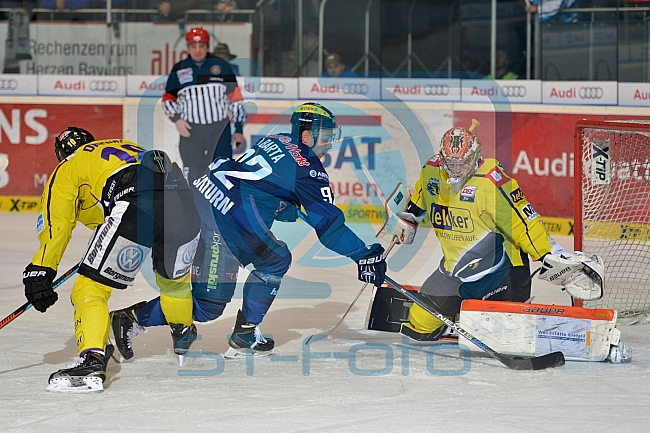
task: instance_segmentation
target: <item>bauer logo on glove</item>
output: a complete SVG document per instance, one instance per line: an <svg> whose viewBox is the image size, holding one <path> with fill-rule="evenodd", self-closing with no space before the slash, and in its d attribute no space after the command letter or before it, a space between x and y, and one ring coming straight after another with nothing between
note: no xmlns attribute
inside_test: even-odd
<svg viewBox="0 0 650 433"><path fill-rule="evenodd" d="M580 252L576 252L567 257L563 254L547 254L543 259L543 265L539 275L539 278L561 286L574 298L587 301L601 299L604 292L604 276L605 270L601 258L595 254L589 257Z"/></svg>

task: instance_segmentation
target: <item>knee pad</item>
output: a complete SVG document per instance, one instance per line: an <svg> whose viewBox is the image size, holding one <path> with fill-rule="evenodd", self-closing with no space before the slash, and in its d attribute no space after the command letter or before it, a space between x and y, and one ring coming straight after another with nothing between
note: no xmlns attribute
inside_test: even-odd
<svg viewBox="0 0 650 433"><path fill-rule="evenodd" d="M252 276L263 282L270 287L279 288L282 279L284 275L284 273L281 275L276 275L267 273L257 270L253 270L249 279L250 281ZM288 266L287 269L288 271Z"/></svg>
<svg viewBox="0 0 650 433"><path fill-rule="evenodd" d="M283 276L290 268L292 261L292 256L287 247L286 246L282 249L284 255L274 252L261 259L261 262L254 262L256 271L262 275L278 275Z"/></svg>
<svg viewBox="0 0 650 433"><path fill-rule="evenodd" d="M200 322L206 322L214 320L221 316L226 306L226 303L202 299L194 299L193 310L193 317L195 321Z"/></svg>

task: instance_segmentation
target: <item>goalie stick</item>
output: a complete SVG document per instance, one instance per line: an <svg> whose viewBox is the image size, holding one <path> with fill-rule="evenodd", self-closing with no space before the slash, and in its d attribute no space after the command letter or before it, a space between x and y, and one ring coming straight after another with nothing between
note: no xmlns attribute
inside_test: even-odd
<svg viewBox="0 0 650 433"><path fill-rule="evenodd" d="M427 304L411 293L389 277L385 276L385 281L393 286L393 288L416 304L451 328L471 342L507 367L513 370L539 370L561 366L565 364L565 359L563 353L558 351L535 357L508 357L498 353L485 344L454 322L442 314L434 310Z"/></svg>
<svg viewBox="0 0 650 433"><path fill-rule="evenodd" d="M0 329L1 329L21 315L31 307L33 306L30 302L26 302L8 316L0 321ZM55 289L66 281L78 271L80 264L78 263L70 269L52 284L52 288Z"/></svg>

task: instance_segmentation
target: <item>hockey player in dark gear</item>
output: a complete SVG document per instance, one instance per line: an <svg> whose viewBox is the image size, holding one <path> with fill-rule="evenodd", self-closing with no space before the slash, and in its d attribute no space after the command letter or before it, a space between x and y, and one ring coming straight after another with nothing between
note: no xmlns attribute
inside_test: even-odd
<svg viewBox="0 0 650 433"><path fill-rule="evenodd" d="M70 297L74 308L75 335L81 362L77 367L62 370L51 376L50 385L54 391L67 391L78 387L95 391L102 389L107 358L105 348L110 326L107 303L114 289L125 289L132 284L147 254L151 251L157 283L160 289L164 314L168 323L192 327L192 306L190 282L190 267L199 238L200 221L193 202L192 193L178 166L172 163L163 151L148 151L135 143L121 139L97 140L86 130L70 126L55 138L55 153L60 162L49 178L44 190L37 222L37 231L40 247L26 268L23 277L26 297L38 311L44 312L59 299L52 287L57 269L77 222L81 222L94 231L79 268L79 276L73 286Z"/></svg>
<svg viewBox="0 0 650 433"><path fill-rule="evenodd" d="M340 129L333 114L319 103L304 103L293 112L291 134L282 133L265 136L236 161L226 158L216 158L203 175L191 184L202 222L201 243L194 262L193 279L194 317L195 321L210 321L220 316L233 295L239 266L253 265L253 269L244 286L242 308L238 315L234 333L229 342L236 356L243 349L251 349L259 353L270 353L274 342L261 336L259 326L278 292L282 279L292 263L291 253L285 243L275 237L271 231L274 221L295 222L302 207L305 221L314 228L322 244L329 249L357 261L360 279L378 286L382 283L386 267L384 250L379 243L368 246L346 226L343 213L336 207L328 176L320 159L340 136ZM136 312L139 323L144 326L158 325L163 321L155 300Z"/></svg>

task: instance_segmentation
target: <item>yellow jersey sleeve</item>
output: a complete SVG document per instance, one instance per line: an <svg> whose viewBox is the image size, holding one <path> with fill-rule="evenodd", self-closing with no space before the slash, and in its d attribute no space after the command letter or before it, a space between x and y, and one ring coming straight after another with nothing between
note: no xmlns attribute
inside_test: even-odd
<svg viewBox="0 0 650 433"><path fill-rule="evenodd" d="M493 208L495 213L492 217L496 224L497 231L501 233L514 245L530 256L532 260L536 261L551 251L550 238L548 232L542 223L542 219L525 197L517 181L501 172L506 181L502 184L498 181L496 185L498 190L494 197L496 202Z"/></svg>
<svg viewBox="0 0 650 433"><path fill-rule="evenodd" d="M32 264L49 267L56 271L71 237L72 231L76 225L79 202L78 191L78 175L69 159L61 162L55 169L49 178L42 195L40 213L38 217L37 230L40 247L32 259Z"/></svg>

